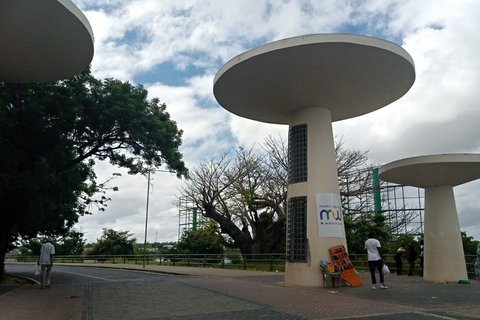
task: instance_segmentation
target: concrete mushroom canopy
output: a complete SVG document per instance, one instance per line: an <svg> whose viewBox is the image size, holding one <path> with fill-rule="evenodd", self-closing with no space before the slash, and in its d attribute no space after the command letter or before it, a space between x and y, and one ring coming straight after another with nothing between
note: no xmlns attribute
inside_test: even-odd
<svg viewBox="0 0 480 320"><path fill-rule="evenodd" d="M0 0L0 81L21 83L30 82L43 82L54 81L67 78L79 73L89 66L94 54L93 33L91 27L87 19L79 9L69 0L24 0L18 1Z"/></svg>
<svg viewBox="0 0 480 320"><path fill-rule="evenodd" d="M226 109L237 115L264 122L280 124L288 124L292 113L300 109L312 107L320 107L330 110L332 121L342 120L362 115L383 107L402 97L414 83L415 77L414 63L410 55L402 48L388 41L371 37L347 34L314 34L276 41L250 50L231 59L217 73L214 80L214 94L218 102Z"/></svg>
<svg viewBox="0 0 480 320"><path fill-rule="evenodd" d="M453 187L480 178L480 154L442 154L408 158L392 162L381 167L379 171L379 176L382 180L407 185L425 188L424 237L425 250L424 257L424 279L428 281L445 282L464 280L468 279L464 256L461 233L455 201Z"/></svg>
<svg viewBox="0 0 480 320"><path fill-rule="evenodd" d="M454 187L480 178L480 154L440 154L438 155L431 155L408 158L392 162L381 167L379 171L379 176L382 180L400 184L423 188L443 186L450 186Z"/></svg>
<svg viewBox="0 0 480 320"><path fill-rule="evenodd" d="M285 283L310 286L320 283L322 274L318 272L318 265L322 259L330 259L328 247L347 244L343 220L326 221L334 216L318 213L319 208L340 208L340 199L332 122L362 115L383 107L402 97L414 83L415 73L413 60L404 49L393 43L380 39L364 36L344 34L313 34L286 39L266 44L248 51L230 60L219 70L214 79L214 94L220 105L236 115L263 122L289 125L289 166L287 199L289 208L287 230L287 257Z"/></svg>

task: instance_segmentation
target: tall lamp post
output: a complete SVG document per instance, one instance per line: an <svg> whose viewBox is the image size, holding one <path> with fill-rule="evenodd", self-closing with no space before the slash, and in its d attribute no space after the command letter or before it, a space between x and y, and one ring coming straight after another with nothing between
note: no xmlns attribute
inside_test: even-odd
<svg viewBox="0 0 480 320"><path fill-rule="evenodd" d="M145 268L146 254L147 233L148 223L149 203L150 183L151 172L165 172L174 173L173 171L163 170L153 169L148 172L147 181L147 190L146 209L145 228L144 247L143 264L143 268Z"/></svg>

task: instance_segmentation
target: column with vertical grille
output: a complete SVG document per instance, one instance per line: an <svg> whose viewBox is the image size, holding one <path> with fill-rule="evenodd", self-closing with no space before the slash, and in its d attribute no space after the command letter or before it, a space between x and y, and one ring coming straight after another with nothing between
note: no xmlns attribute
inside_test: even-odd
<svg viewBox="0 0 480 320"><path fill-rule="evenodd" d="M287 256L289 262L301 262L303 263L307 262L308 252L308 241L306 232L307 230L307 199L306 195L301 197L293 197L288 200L288 220L287 243Z"/></svg>
<svg viewBox="0 0 480 320"><path fill-rule="evenodd" d="M301 124L293 126L289 129L289 145L288 143L289 151L289 158L288 179L288 183L291 184L302 182L307 182L307 176L308 172L307 167L307 124Z"/></svg>

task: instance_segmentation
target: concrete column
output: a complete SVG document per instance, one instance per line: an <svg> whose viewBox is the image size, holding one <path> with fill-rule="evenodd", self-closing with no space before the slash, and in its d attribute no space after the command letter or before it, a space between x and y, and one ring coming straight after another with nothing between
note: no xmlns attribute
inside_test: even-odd
<svg viewBox="0 0 480 320"><path fill-rule="evenodd" d="M328 193L339 194L338 176L332 127L331 114L328 109L320 108L306 108L294 112L291 116L290 127L302 124L307 124L307 151L308 181L289 185L287 198L307 196L307 222L308 256L307 263L286 263L285 283L308 286L318 286L322 284L322 274L319 268L320 260L325 259L330 260L328 248L341 244L346 247L346 237L319 237L316 202L315 193Z"/></svg>
<svg viewBox="0 0 480 320"><path fill-rule="evenodd" d="M425 188L425 213L424 254L424 280L428 281L443 282L455 282L468 279L466 267L459 223L453 190L451 186L444 186L440 187L431 187Z"/></svg>

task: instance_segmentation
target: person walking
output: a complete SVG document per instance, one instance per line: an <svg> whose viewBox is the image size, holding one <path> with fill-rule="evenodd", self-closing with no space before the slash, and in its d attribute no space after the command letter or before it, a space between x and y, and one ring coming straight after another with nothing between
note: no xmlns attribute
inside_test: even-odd
<svg viewBox="0 0 480 320"><path fill-rule="evenodd" d="M406 252L403 245L399 247L397 251L394 255L394 259L396 263L396 274L398 275L402 275L403 263L402 258L406 253Z"/></svg>
<svg viewBox="0 0 480 320"><path fill-rule="evenodd" d="M480 280L480 242L477 247L477 259L474 265L474 270L475 278L476 280Z"/></svg>
<svg viewBox="0 0 480 320"><path fill-rule="evenodd" d="M375 233L370 231L369 238L365 242L365 248L367 249L368 257L368 263L371 275L372 283L372 289L376 289L376 279L375 270L378 269L380 277L380 289L388 289L384 282L384 276L382 270L383 264L384 266L384 261L380 243L375 237Z"/></svg>
<svg viewBox="0 0 480 320"><path fill-rule="evenodd" d="M408 247L406 254L406 257L409 264L409 269L408 274L409 276L413 276L415 266L415 262L417 258L418 254L413 244L410 244Z"/></svg>
<svg viewBox="0 0 480 320"><path fill-rule="evenodd" d="M421 275L423 278L424 269L424 239L420 240L420 263L421 271Z"/></svg>
<svg viewBox="0 0 480 320"><path fill-rule="evenodd" d="M50 287L50 276L54 258L53 257L55 253L55 248L52 243L55 240L51 237L48 237L47 242L42 244L39 258L37 264L41 266L41 289Z"/></svg>

